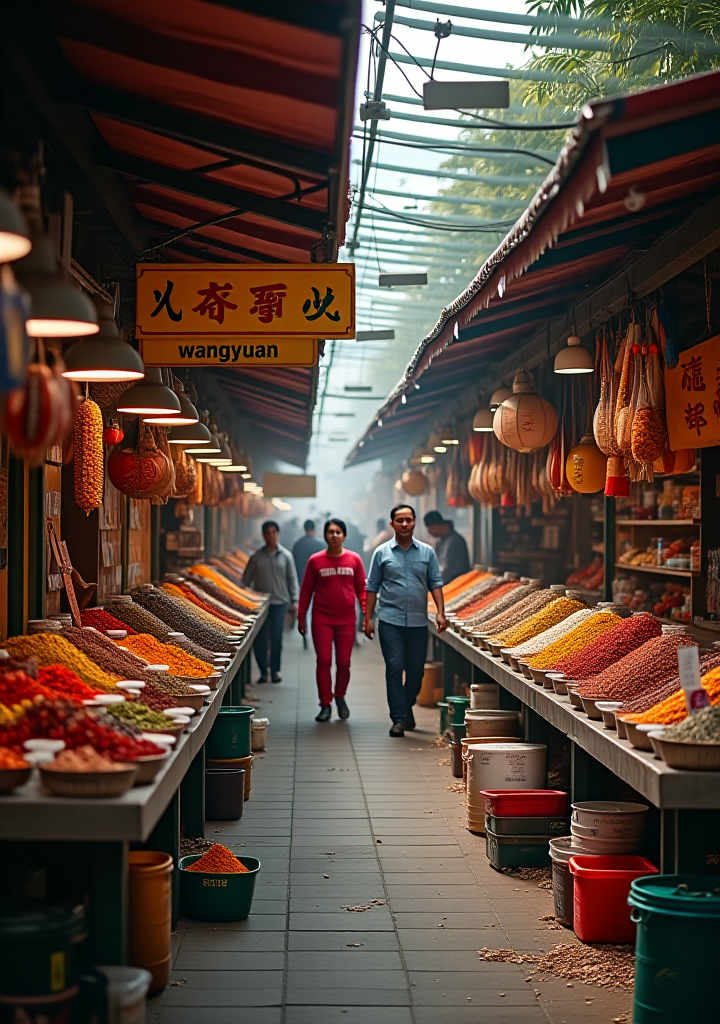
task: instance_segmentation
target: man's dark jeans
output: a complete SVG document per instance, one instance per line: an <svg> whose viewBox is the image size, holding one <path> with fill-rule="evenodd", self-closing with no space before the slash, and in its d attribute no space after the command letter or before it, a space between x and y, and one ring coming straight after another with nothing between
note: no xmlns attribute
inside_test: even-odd
<svg viewBox="0 0 720 1024"><path fill-rule="evenodd" d="M427 627L403 627L380 621L378 625L379 640L386 667L387 695L390 717L393 722L403 721L414 705L421 686L427 649ZM403 683L403 672L406 678Z"/></svg>
<svg viewBox="0 0 720 1024"><path fill-rule="evenodd" d="M268 645L270 648L270 669L272 676L280 673L284 622L289 607L287 603L270 605L267 617L255 640L253 648L258 667L262 676L267 675L268 665Z"/></svg>

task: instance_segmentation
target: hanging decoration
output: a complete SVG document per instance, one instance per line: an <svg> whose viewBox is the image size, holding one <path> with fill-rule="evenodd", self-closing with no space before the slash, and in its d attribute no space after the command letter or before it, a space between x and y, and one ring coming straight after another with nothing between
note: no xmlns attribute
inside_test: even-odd
<svg viewBox="0 0 720 1024"><path fill-rule="evenodd" d="M428 480L424 473L415 469L408 469L403 474L401 479L402 487L406 494L413 496L418 496L426 492L428 485Z"/></svg>
<svg viewBox="0 0 720 1024"><path fill-rule="evenodd" d="M111 482L120 491L134 498L147 498L163 493L171 477L170 459L158 448L150 427L140 422L136 447L118 446L114 448L108 459L108 471Z"/></svg>
<svg viewBox="0 0 720 1024"><path fill-rule="evenodd" d="M553 406L536 393L531 376L524 370L516 374L513 384L513 394L499 405L494 414L493 426L496 437L506 446L522 453L531 452L548 444L556 432L558 421L557 414Z"/></svg>
<svg viewBox="0 0 720 1024"><path fill-rule="evenodd" d="M74 487L74 498L77 505L87 516L102 506L103 499L104 467L102 412L97 404L90 398L86 398L76 410L73 421Z"/></svg>
<svg viewBox="0 0 720 1024"><path fill-rule="evenodd" d="M607 458L600 450L596 444L592 435L588 433L583 435L579 443L571 449L568 455L566 465L567 480L574 491L581 493L595 493L602 490L605 484Z"/></svg>

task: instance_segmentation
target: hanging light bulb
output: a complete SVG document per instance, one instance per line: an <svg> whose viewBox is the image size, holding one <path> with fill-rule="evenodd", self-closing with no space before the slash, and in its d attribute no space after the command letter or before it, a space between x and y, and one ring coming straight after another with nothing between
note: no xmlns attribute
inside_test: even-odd
<svg viewBox="0 0 720 1024"><path fill-rule="evenodd" d="M485 409L481 409L474 415L472 426L473 431L478 432L493 432L493 415L489 408Z"/></svg>
<svg viewBox="0 0 720 1024"><path fill-rule="evenodd" d="M171 444L180 445L190 448L199 445L205 445L210 444L212 437L209 430L202 422L198 421L190 425L171 427L168 433L168 442Z"/></svg>
<svg viewBox="0 0 720 1024"><path fill-rule="evenodd" d="M11 262L22 258L30 252L31 246L30 233L24 216L9 194L4 190L0 188L0 263Z"/></svg>
<svg viewBox="0 0 720 1024"><path fill-rule="evenodd" d="M173 414L162 417L143 417L145 422L152 424L175 426L188 426L199 422L199 414L196 408L187 395L181 381L176 379L174 389L180 404L180 411L177 415Z"/></svg>
<svg viewBox="0 0 720 1024"><path fill-rule="evenodd" d="M160 416L177 415L180 411L180 403L176 395L163 381L161 369L157 367L147 368L144 380L134 384L121 395L117 405L118 412L130 415L146 416L151 415Z"/></svg>
<svg viewBox="0 0 720 1024"><path fill-rule="evenodd" d="M554 373L566 375L594 373L594 362L592 354L582 346L581 338L576 335L570 335L567 341L567 346L561 349L554 358Z"/></svg>
<svg viewBox="0 0 720 1024"><path fill-rule="evenodd" d="M139 353L121 337L114 318L113 304L98 300L96 304L100 323L100 334L84 338L74 343L63 355L65 368L62 373L64 377L77 381L104 382L116 382L140 380L144 378L145 374L143 363Z"/></svg>
<svg viewBox="0 0 720 1024"><path fill-rule="evenodd" d="M21 206L30 227L32 247L28 254L16 263L13 269L21 286L29 295L31 311L26 322L26 331L30 337L53 338L77 337L96 334L100 331L96 309L91 300L81 289L71 282L67 274L59 265L53 241L45 231L42 219L39 186L35 183L21 187L18 194Z"/></svg>

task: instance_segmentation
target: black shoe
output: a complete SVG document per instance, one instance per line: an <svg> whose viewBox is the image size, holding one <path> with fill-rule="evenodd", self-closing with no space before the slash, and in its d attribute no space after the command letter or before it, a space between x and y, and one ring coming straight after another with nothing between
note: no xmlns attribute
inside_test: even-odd
<svg viewBox="0 0 720 1024"><path fill-rule="evenodd" d="M282 682L282 677L280 673L274 673L272 676L272 683L278 683Z"/></svg>
<svg viewBox="0 0 720 1024"><path fill-rule="evenodd" d="M257 679L256 684L257 685L265 684L268 680L268 678L267 674L263 674Z"/></svg>
<svg viewBox="0 0 720 1024"><path fill-rule="evenodd" d="M404 736L405 729L403 721L395 721L389 731L389 735L394 738Z"/></svg>
<svg viewBox="0 0 720 1024"><path fill-rule="evenodd" d="M325 705L327 706L322 706L320 711L314 720L317 722L326 722L330 720L331 716L331 710L332 710L330 705Z"/></svg>
<svg viewBox="0 0 720 1024"><path fill-rule="evenodd" d="M416 724L413 713L412 709L409 709L406 716L404 726L406 731L412 731L416 729Z"/></svg>
<svg viewBox="0 0 720 1024"><path fill-rule="evenodd" d="M348 719L350 715L350 711L348 705L343 697L336 697L336 704L338 715L340 719L344 720Z"/></svg>

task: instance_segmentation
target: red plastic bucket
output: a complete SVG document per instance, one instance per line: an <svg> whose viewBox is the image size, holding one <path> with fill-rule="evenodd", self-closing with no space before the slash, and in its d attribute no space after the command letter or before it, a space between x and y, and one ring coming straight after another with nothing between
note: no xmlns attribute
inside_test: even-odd
<svg viewBox="0 0 720 1024"><path fill-rule="evenodd" d="M568 813L568 795L565 791L524 789L506 790L488 790L481 791L488 804L488 813L498 817L566 817Z"/></svg>
<svg viewBox="0 0 720 1024"><path fill-rule="evenodd" d="M634 943L636 926L631 919L628 906L628 897L632 881L637 878L658 873L658 869L648 860L640 856L579 855L570 857L569 869L574 879L574 902L573 925L577 937L584 942L619 943Z"/></svg>

